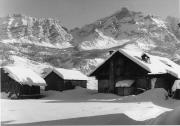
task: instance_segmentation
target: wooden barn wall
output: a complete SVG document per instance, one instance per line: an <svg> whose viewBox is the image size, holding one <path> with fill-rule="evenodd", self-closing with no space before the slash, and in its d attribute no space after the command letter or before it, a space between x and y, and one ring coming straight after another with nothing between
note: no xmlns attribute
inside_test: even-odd
<svg viewBox="0 0 180 126"><path fill-rule="evenodd" d="M66 86L63 88L68 89L73 89L76 87L74 86L79 86L85 88L87 87L87 81L85 80L65 80L64 84L65 82L64 86Z"/></svg>
<svg viewBox="0 0 180 126"><path fill-rule="evenodd" d="M7 92L11 90L11 91L14 90L16 85L20 85L21 87L21 84L20 84L10 77L9 77L7 72L6 74L2 68L1 71L1 91L6 91Z"/></svg>
<svg viewBox="0 0 180 126"><path fill-rule="evenodd" d="M18 88L20 89L19 91L21 95L27 95L40 94L40 86L36 86L22 85L10 77L9 78L8 73L5 73L4 70L1 70L1 91L10 92L14 92L15 94L15 90Z"/></svg>
<svg viewBox="0 0 180 126"><path fill-rule="evenodd" d="M140 66L129 59L123 55L119 53L119 55L118 55L114 58L115 76L116 82L123 79L134 79L138 77L145 76L148 72L148 71L144 69Z"/></svg>
<svg viewBox="0 0 180 126"><path fill-rule="evenodd" d="M104 78L103 80L99 79L98 82L98 92L101 93L108 93L109 91L109 80L107 79L105 80Z"/></svg>
<svg viewBox="0 0 180 126"><path fill-rule="evenodd" d="M24 95L31 95L36 94L40 94L40 86L32 86L26 85L22 85L20 89L20 93Z"/></svg>
<svg viewBox="0 0 180 126"><path fill-rule="evenodd" d="M142 78L147 84L148 82L145 77L148 72L140 66L129 59L120 53L116 53L104 64L97 70L96 70L94 74L98 80L98 91L101 92L108 92L109 88L114 86L116 82L121 80L128 79L134 79L134 80L138 78ZM111 70L113 65L113 73ZM111 75L111 79L109 73L112 73ZM114 89L109 89L112 90L116 90ZM139 83L141 81L140 79ZM112 75L113 74L113 78ZM112 80L113 79L113 82Z"/></svg>
<svg viewBox="0 0 180 126"><path fill-rule="evenodd" d="M8 80L10 80L10 79L7 73L6 74L2 68L1 69L0 79L1 77L0 81L1 85L1 91L5 91L7 84Z"/></svg>
<svg viewBox="0 0 180 126"><path fill-rule="evenodd" d="M45 77L45 80L47 84L46 90L56 90L61 91L69 89L74 89L75 86L80 86L84 88L88 87L87 86L87 81L85 80L65 80L58 76L56 73L52 72L50 74Z"/></svg>
<svg viewBox="0 0 180 126"><path fill-rule="evenodd" d="M134 87L118 87L117 89L116 87L115 94L122 96L126 96L131 95L134 93Z"/></svg>
<svg viewBox="0 0 180 126"><path fill-rule="evenodd" d="M64 90L73 89L75 88L75 85L73 85L73 81L71 80L65 80L64 83Z"/></svg>
<svg viewBox="0 0 180 126"><path fill-rule="evenodd" d="M151 80L145 77L142 77L135 79L135 84L133 86L137 88L146 89L147 90L151 88Z"/></svg>
<svg viewBox="0 0 180 126"><path fill-rule="evenodd" d="M172 85L173 87L174 82L176 79L176 78L168 74L165 74L165 75L158 78L157 79L155 84L155 88L163 88L168 91L171 91Z"/></svg>
<svg viewBox="0 0 180 126"><path fill-rule="evenodd" d="M109 78L109 62L107 62L96 71L95 75L98 80L100 79L100 80Z"/></svg>
<svg viewBox="0 0 180 126"><path fill-rule="evenodd" d="M45 80L47 84L46 89L47 90L52 90L63 91L64 89L64 80L55 73L53 72L50 73L50 74L45 77Z"/></svg>
<svg viewBox="0 0 180 126"><path fill-rule="evenodd" d="M87 87L87 81L85 80L71 80L72 84L75 86L79 86L85 88Z"/></svg>
<svg viewBox="0 0 180 126"><path fill-rule="evenodd" d="M120 53L117 53L115 54L104 64L96 71L95 71L94 75L95 75L97 79L105 79L109 78L109 72L110 66L110 62L113 62L114 66L114 72L115 80L120 80L126 78L134 78L136 76L140 76L144 75L148 73L148 71L144 69L140 66L129 59Z"/></svg>

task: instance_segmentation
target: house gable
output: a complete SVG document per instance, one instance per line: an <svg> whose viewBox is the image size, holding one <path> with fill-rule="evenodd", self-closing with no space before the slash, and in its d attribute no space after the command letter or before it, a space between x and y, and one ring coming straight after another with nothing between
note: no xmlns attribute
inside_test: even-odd
<svg viewBox="0 0 180 126"><path fill-rule="evenodd" d="M64 84L64 80L53 71L52 72L48 74L45 78L45 80L47 84L46 90L63 90Z"/></svg>
<svg viewBox="0 0 180 126"><path fill-rule="evenodd" d="M96 76L96 78L107 78L109 77L110 63L111 62L115 63L114 64L115 74L114 72L115 76L128 76L137 75L135 76L145 74L149 73L148 72L147 70L142 67L138 64L134 62L122 54L121 52L117 51L116 52L112 54L110 58L109 58L93 72L89 75L92 76Z"/></svg>

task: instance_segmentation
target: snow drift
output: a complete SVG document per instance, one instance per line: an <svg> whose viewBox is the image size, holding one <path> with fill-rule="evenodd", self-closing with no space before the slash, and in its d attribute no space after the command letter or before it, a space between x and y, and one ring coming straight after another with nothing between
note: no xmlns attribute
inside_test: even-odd
<svg viewBox="0 0 180 126"><path fill-rule="evenodd" d="M7 124L22 124L29 123L42 122L42 124L46 124L46 121L54 121L59 120L60 123L62 120L75 118L73 119L85 118L89 118L88 121L82 124L91 124L91 117L115 114L115 119L121 118L120 116L126 115L129 118L136 121L143 121L154 118L167 111L169 111L172 109L165 108L155 104L150 101L143 101L146 100L151 100L157 97L156 100L165 101L169 101L165 99L166 90L158 89L151 90L140 95L136 96L137 98L133 100L134 96L122 97L113 94L109 94L97 93L97 91L91 91L77 86L74 90L69 90L61 92L55 91L50 91L42 92L47 96L43 98L38 100L29 99L31 100L10 100L2 99L2 104L5 109L2 110L2 120L4 121L15 120ZM109 124L113 124L114 118L102 118L97 124ZM138 103L136 99L140 99ZM28 106L32 106L31 107L27 109ZM11 110L17 110L13 111L13 115ZM118 120L121 122L124 120ZM72 124L71 122L67 124ZM179 104L175 105L178 106ZM126 100L129 99L129 101ZM80 124L82 123L77 123Z"/></svg>

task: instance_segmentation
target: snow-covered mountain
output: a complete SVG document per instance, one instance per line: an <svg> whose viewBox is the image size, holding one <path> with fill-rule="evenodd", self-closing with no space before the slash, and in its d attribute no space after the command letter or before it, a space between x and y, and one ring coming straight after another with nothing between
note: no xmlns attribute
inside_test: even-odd
<svg viewBox="0 0 180 126"><path fill-rule="evenodd" d="M4 64L7 64L11 61L9 57L13 55L22 57L34 61L41 63L47 63L54 66L68 68L75 68L80 70L85 73L88 73L94 69L98 65L104 61L109 55L109 50L115 50L121 48L135 49L139 48L143 50L152 54L163 56L167 57L175 61L180 63L180 41L178 36L180 35L180 29L176 24L177 20L172 20L172 18L168 18L168 20L163 20L158 17L149 15L145 15L140 12L135 12L131 11L126 8L123 8L119 11L110 16L100 19L90 24L86 25L81 28L77 28L69 30L62 25L59 20L51 19L39 19L21 15L10 15L6 17L0 19L0 45L1 57L6 60L0 61Z"/></svg>
<svg viewBox="0 0 180 126"><path fill-rule="evenodd" d="M103 49L111 48L114 47L122 45L128 42L134 40L133 44L135 44L144 50L155 50L160 47L165 48L175 48L177 43L178 45L180 42L174 34L170 31L166 22L159 18L154 16L149 16L151 15L146 16L139 12L136 12L130 11L126 8L122 8L122 10L108 17L100 19L93 23L85 26L81 28L77 28L70 31L74 37L74 42L78 42L79 48L81 50Z"/></svg>
<svg viewBox="0 0 180 126"><path fill-rule="evenodd" d="M66 28L61 25L60 21L53 19L45 19L41 18L41 19L30 17L18 14L13 14L15 15L10 15L6 17L2 18L0 18L0 29L1 33L0 36L0 40L4 43L25 43L34 44L40 46L45 46L55 48L64 48L71 47L71 46L70 42L72 38L71 34L69 34Z"/></svg>
<svg viewBox="0 0 180 126"><path fill-rule="evenodd" d="M44 68L48 68L52 65L57 65L63 67L61 63L59 63L60 59L66 60L67 55L65 53L61 53L65 51L71 50L72 46L71 42L72 38L72 36L65 27L61 24L59 20L48 18L49 19L43 18L36 18L23 15L19 14L12 14L14 15L9 15L6 17L1 17L0 20L0 47L1 55L0 61L1 65L12 64L12 63L17 64L24 65L27 67L29 67L37 72L37 73L42 74ZM44 63L48 63L46 64L44 66Z"/></svg>
<svg viewBox="0 0 180 126"><path fill-rule="evenodd" d="M107 56L109 50L115 50L119 48L126 47L130 49L136 46L143 50L152 54L163 56L167 57L178 62L180 55L180 41L177 36L180 35L180 29L174 20L171 19L171 22L162 19L156 16L149 15L145 15L140 12L135 12L131 11L126 8L123 8L119 11L110 16L100 19L90 24L86 25L81 28L76 28L71 30L71 34L73 35L73 41L76 45L79 50L85 52L91 52L91 55L97 55L93 58L102 58L104 54ZM176 28L177 34L173 34L176 33L172 31L172 24L174 29ZM99 57L97 56L99 53Z"/></svg>

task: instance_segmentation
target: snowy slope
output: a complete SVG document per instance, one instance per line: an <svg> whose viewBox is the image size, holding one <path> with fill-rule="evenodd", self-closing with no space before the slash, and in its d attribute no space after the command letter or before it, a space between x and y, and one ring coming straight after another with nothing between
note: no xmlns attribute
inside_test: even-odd
<svg viewBox="0 0 180 126"><path fill-rule="evenodd" d="M98 38L96 38L93 42L91 41L84 41L79 47L80 49L85 50L101 49L106 49L122 45L123 44L124 44L130 40L123 40L119 41L115 40L111 37L106 36L100 31L96 29L95 31L98 36Z"/></svg>
<svg viewBox="0 0 180 126"><path fill-rule="evenodd" d="M53 44L49 42L40 42L40 43L37 41L31 41L26 38L21 38L19 39L6 39L1 41L2 43L9 44L9 43L14 44L20 43L21 44L31 44L39 46L47 47L54 48L59 48L60 49L72 47L72 45L70 43L66 42L59 43Z"/></svg>

